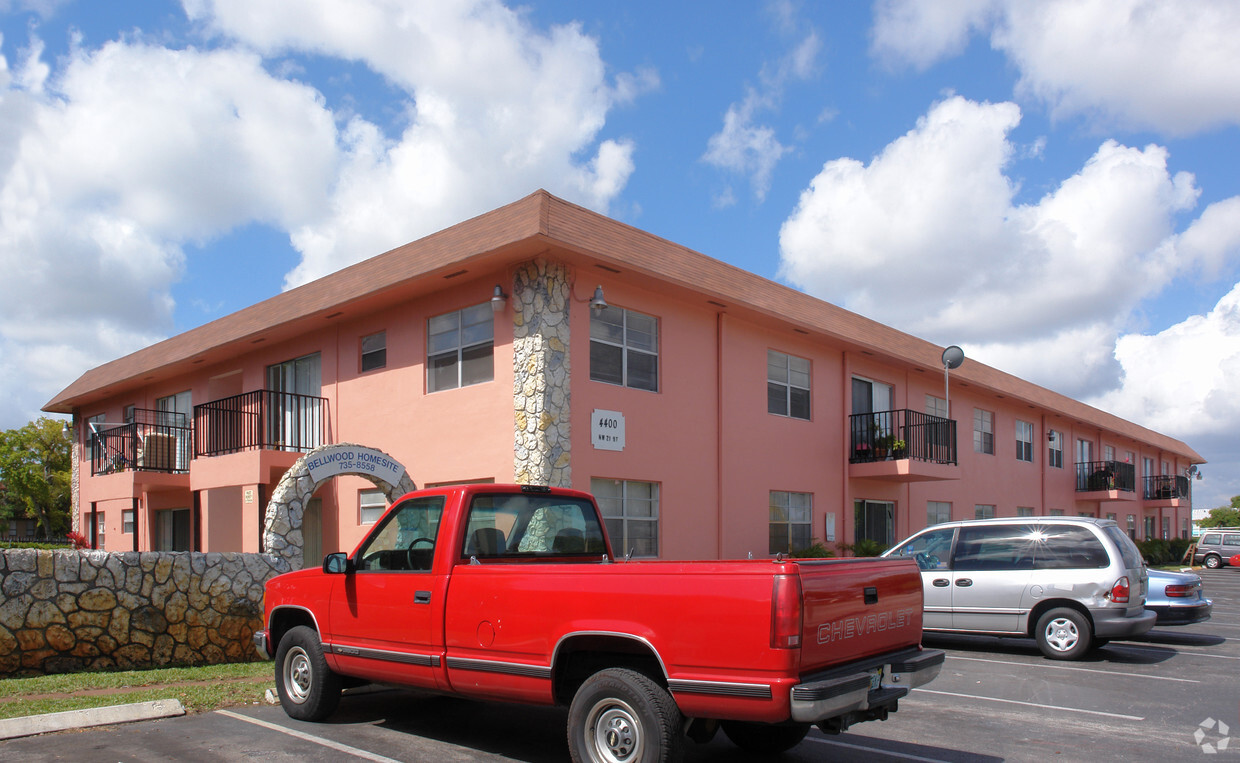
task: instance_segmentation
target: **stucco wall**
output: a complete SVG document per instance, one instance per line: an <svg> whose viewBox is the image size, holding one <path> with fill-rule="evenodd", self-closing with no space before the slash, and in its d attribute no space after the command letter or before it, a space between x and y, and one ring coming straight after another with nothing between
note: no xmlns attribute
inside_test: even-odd
<svg viewBox="0 0 1240 763"><path fill-rule="evenodd" d="M117 668L142 668L176 664L208 664L259 659L251 638L262 625L264 585L269 578L288 570L287 563L270 555L235 553L58 551L22 549L0 552L0 674L54 673Z"/></svg>

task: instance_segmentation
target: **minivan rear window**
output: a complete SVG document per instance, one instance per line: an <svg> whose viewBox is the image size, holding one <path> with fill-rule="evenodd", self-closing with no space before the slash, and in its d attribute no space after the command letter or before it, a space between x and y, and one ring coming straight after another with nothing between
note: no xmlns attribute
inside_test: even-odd
<svg viewBox="0 0 1240 763"><path fill-rule="evenodd" d="M1232 534L1228 533L1223 536L1223 546L1240 546L1240 534Z"/></svg>
<svg viewBox="0 0 1240 763"><path fill-rule="evenodd" d="M1135 569L1140 567L1144 564L1139 551L1134 542L1118 526L1108 525L1102 529L1120 551L1123 562L1126 569Z"/></svg>
<svg viewBox="0 0 1240 763"><path fill-rule="evenodd" d="M1110 566L1109 557L1105 548L1097 537L1086 527L1047 525L1037 529L1043 537L1035 546L1034 561L1034 569L1073 569L1104 568Z"/></svg>

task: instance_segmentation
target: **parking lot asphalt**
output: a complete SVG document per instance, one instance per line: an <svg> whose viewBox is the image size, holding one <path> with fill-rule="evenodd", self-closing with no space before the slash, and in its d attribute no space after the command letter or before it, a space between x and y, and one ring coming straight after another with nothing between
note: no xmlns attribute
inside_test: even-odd
<svg viewBox="0 0 1240 763"><path fill-rule="evenodd" d="M1114 641L1078 663L1045 660L1030 639L927 635L926 644L948 653L941 676L903 700L890 721L863 723L836 737L812 731L805 741L779 759L791 763L810 761L1141 761L1210 760L1240 755L1240 636L1240 569L1201 570L1206 595L1214 600L1213 619L1202 624L1156 628L1139 641ZM264 761L523 761L534 763L566 760L565 710L481 703L392 690L347 697L330 723L312 724L291 721L278 706L251 706L198 715L15 739L0 743L0 758L27 761L227 761L260 759ZM688 761L735 763L751 760L720 735L708 745L689 745Z"/></svg>

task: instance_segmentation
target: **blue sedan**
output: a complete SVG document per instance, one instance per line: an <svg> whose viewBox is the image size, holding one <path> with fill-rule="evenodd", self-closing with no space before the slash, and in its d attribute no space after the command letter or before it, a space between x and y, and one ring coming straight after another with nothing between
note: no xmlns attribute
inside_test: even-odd
<svg viewBox="0 0 1240 763"><path fill-rule="evenodd" d="M1211 617L1212 601L1204 597L1202 589L1202 580L1198 574L1190 572L1174 572L1152 569L1148 569L1149 588L1145 604L1146 608L1157 613L1156 625L1186 625L1205 621Z"/></svg>

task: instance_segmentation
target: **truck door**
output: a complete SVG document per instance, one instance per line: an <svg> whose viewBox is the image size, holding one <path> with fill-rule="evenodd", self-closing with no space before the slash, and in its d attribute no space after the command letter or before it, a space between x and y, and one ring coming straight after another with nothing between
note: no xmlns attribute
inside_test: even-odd
<svg viewBox="0 0 1240 763"><path fill-rule="evenodd" d="M344 672L380 680L395 680L431 688L437 687L442 668L443 646L443 607L447 589L447 575L433 571L445 496L429 496L407 500L388 512L353 557L354 570L347 574L343 586L336 587L329 608L331 650Z"/></svg>

